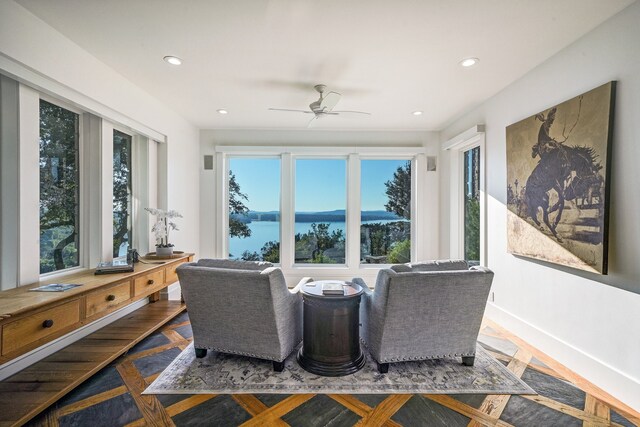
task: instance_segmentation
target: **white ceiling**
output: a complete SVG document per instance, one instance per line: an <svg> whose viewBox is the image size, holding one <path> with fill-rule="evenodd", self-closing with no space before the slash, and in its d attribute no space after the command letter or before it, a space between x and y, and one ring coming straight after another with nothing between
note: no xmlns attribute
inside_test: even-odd
<svg viewBox="0 0 640 427"><path fill-rule="evenodd" d="M500 90L635 0L326 0L185 0L17 0L19 3L105 63L202 129L229 128L306 128L308 115L268 111L269 107L304 109L317 98L312 85L322 83L344 95L335 109L371 111L369 118L328 117L320 121L315 128L336 129L438 130ZM463 70L458 61L471 56L480 58L479 65ZM165 55L179 56L185 63L175 68L162 61ZM230 112L223 116L216 113L220 107ZM424 110L423 116L411 115L414 110Z"/></svg>

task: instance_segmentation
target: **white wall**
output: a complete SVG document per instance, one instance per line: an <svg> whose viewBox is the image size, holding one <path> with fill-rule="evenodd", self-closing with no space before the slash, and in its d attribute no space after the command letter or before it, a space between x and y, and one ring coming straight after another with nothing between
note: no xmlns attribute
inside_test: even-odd
<svg viewBox="0 0 640 427"><path fill-rule="evenodd" d="M161 135L166 142L166 167L161 164L159 169L160 183L158 200L165 203L167 207L180 211L186 217L179 221L180 232L173 233L172 239L178 250L197 251L199 247L199 174L195 165L199 164L199 134L197 128L149 94L143 91L22 7L10 0L0 0L0 71L26 84L85 110L136 129L148 128L152 135Z"/></svg>
<svg viewBox="0 0 640 427"><path fill-rule="evenodd" d="M640 230L638 219L640 208L638 164L640 157L640 45L640 3L635 3L544 63L444 130L441 135L442 142L478 123L486 124L486 161L488 204L488 264L495 272L494 286L495 302L488 307L488 314L532 344L636 409L640 409L640 279ZM505 127L520 120L612 80L618 80L612 163L610 221L609 276L601 276L512 256L506 252L506 180ZM447 219L448 180L441 176L441 219ZM448 253L448 236L443 232L441 239L442 253ZM442 152L440 166L446 168L447 153ZM448 224L443 223L443 230L448 230Z"/></svg>
<svg viewBox="0 0 640 427"><path fill-rule="evenodd" d="M437 156L439 136L438 132L400 131L333 131L317 129L309 130L257 130L201 130L201 155L213 154L216 146L265 146L326 147L327 154L332 154L332 147L423 147L427 156ZM215 242L218 237L215 232L216 213L215 198L216 184L214 171L203 171L203 162L200 158L201 239L200 252L203 257L216 256ZM362 277L369 283L374 284L377 269L345 269L325 268L321 270L314 270L309 268L291 269L283 268L289 284L293 285L303 276L312 276L316 279L336 279L349 280L355 275ZM424 224L429 224L421 235L420 252L427 258L437 257L439 240L437 223L439 211L435 208L425 213L422 219ZM420 184L424 190L420 194L424 201L424 205L431 208L438 199L438 183L439 171L425 173Z"/></svg>

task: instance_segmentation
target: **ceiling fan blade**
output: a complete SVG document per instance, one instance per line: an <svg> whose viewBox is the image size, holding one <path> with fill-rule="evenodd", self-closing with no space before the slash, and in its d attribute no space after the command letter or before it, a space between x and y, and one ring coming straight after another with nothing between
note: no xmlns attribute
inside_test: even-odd
<svg viewBox="0 0 640 427"><path fill-rule="evenodd" d="M301 110L293 109L289 109L273 108L269 108L269 110L274 111L294 112L300 112L308 114L313 113L312 111Z"/></svg>
<svg viewBox="0 0 640 427"><path fill-rule="evenodd" d="M334 113L340 115L344 117L362 117L369 116L372 114L371 113L359 111L334 111L331 113Z"/></svg>
<svg viewBox="0 0 640 427"><path fill-rule="evenodd" d="M313 128L320 116L319 115L315 115L309 122L307 125L307 128Z"/></svg>
<svg viewBox="0 0 640 427"><path fill-rule="evenodd" d="M320 105L321 109L326 112L330 112L341 99L341 94L334 92L330 92L323 95Z"/></svg>

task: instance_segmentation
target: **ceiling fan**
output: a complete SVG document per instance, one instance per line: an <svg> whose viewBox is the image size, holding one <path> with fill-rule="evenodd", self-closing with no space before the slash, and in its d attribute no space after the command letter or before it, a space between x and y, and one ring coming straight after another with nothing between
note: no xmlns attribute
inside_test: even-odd
<svg viewBox="0 0 640 427"><path fill-rule="evenodd" d="M369 116L371 113L359 111L338 111L333 109L341 98L341 94L333 91L326 92L326 85L319 84L314 86L314 89L320 94L320 98L309 105L309 110L288 109L276 108L269 108L269 110L276 111L295 112L314 115L308 125L309 128L316 120L325 116Z"/></svg>

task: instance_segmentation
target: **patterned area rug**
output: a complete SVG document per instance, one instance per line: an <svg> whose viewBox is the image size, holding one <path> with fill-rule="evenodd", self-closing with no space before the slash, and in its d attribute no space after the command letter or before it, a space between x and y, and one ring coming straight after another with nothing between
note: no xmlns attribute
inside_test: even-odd
<svg viewBox="0 0 640 427"><path fill-rule="evenodd" d="M395 363L390 365L388 374L378 374L375 361L366 353L367 363L361 370L354 374L341 377L324 377L309 373L298 365L295 351L286 359L284 372L273 372L272 362L259 359L230 355L209 351L205 358L196 359L192 343L174 360L142 394L220 394L243 393L275 393L298 394L306 393L349 394L423 393L428 394L536 394L531 388L478 345L474 367L463 366L459 358Z"/></svg>

